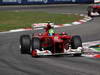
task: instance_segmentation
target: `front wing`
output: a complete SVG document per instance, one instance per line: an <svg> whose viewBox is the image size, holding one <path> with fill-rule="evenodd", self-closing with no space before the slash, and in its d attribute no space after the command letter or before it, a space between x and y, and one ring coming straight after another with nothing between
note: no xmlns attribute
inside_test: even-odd
<svg viewBox="0 0 100 75"><path fill-rule="evenodd" d="M67 51L65 48L63 53L53 53L49 50L45 50L41 51L37 49L33 50L32 51L32 56L43 56L56 55L63 55L67 54L65 55L69 54L73 55L74 54L82 54L83 48L81 47L76 48L78 49L73 49L69 48Z"/></svg>

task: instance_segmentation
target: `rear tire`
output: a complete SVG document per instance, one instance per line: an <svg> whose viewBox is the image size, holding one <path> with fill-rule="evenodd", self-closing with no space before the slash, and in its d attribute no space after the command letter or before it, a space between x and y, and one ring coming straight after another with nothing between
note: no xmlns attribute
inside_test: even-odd
<svg viewBox="0 0 100 75"><path fill-rule="evenodd" d="M31 41L31 39L29 35L22 35L20 38L21 51L22 54L26 54L30 53Z"/></svg>

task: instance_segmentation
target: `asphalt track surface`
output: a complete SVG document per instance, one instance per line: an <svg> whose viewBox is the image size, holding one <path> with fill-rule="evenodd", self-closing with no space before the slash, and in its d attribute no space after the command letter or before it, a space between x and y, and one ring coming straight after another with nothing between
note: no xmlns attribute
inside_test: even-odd
<svg viewBox="0 0 100 75"><path fill-rule="evenodd" d="M20 35L25 34L30 34L33 32L29 31L24 31L26 32L19 32L3 34L0 34L0 75L100 75L100 59L95 58L79 57L61 56L63 57L46 57L36 58L32 58L31 55L25 54L27 55L23 55L20 53L19 44L19 39ZM100 40L100 17L96 17L91 21L80 25L69 27L57 28L57 31L60 32L65 31L71 34L77 34L81 35L83 42L92 41ZM53 13L82 13L86 14L86 9L88 5L67 5L69 6L53 7L40 7L36 9L34 7L26 10L28 10L39 11L45 11ZM2 9L0 8L0 10L11 10L9 9L14 10L15 8L11 9L13 8L6 9L4 8ZM17 11L17 9L21 10L23 9L21 8L16 8ZM43 30L40 30L36 32L40 32ZM25 10L27 9L25 8L23 8Z"/></svg>

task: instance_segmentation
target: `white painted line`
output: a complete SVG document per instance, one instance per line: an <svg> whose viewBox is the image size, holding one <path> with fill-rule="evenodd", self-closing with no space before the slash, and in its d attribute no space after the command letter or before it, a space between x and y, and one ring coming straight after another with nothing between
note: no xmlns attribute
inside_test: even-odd
<svg viewBox="0 0 100 75"><path fill-rule="evenodd" d="M84 16L84 14L80 14L80 16Z"/></svg>
<svg viewBox="0 0 100 75"><path fill-rule="evenodd" d="M82 22L88 22L85 20L79 20Z"/></svg>
<svg viewBox="0 0 100 75"><path fill-rule="evenodd" d="M65 26L71 26L71 24L62 24Z"/></svg>
<svg viewBox="0 0 100 75"><path fill-rule="evenodd" d="M80 22L72 22L73 26L74 25L82 24Z"/></svg>
<svg viewBox="0 0 100 75"><path fill-rule="evenodd" d="M55 25L54 27L56 28L60 27L64 27L63 26Z"/></svg>
<svg viewBox="0 0 100 75"><path fill-rule="evenodd" d="M15 32L24 31L26 29L17 29L13 30L8 31L10 32Z"/></svg>

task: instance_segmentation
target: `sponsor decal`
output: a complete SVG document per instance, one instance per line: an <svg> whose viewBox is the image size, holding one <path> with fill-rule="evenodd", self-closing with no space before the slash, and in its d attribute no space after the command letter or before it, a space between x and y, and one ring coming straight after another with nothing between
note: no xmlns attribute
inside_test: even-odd
<svg viewBox="0 0 100 75"><path fill-rule="evenodd" d="M72 0L72 2L76 2L76 0Z"/></svg>
<svg viewBox="0 0 100 75"><path fill-rule="evenodd" d="M62 1L66 2L64 1L68 2L71 2L73 0L53 0L56 2L64 2Z"/></svg>
<svg viewBox="0 0 100 75"><path fill-rule="evenodd" d="M48 3L48 0L28 0L28 2L39 2Z"/></svg>
<svg viewBox="0 0 100 75"><path fill-rule="evenodd" d="M22 0L18 0L18 3L21 4Z"/></svg>
<svg viewBox="0 0 100 75"><path fill-rule="evenodd" d="M28 0L28 2L42 2L44 0Z"/></svg>
<svg viewBox="0 0 100 75"><path fill-rule="evenodd" d="M17 0L1 0L4 2L17 2Z"/></svg>
<svg viewBox="0 0 100 75"><path fill-rule="evenodd" d="M48 3L48 0L43 0L43 1L45 4Z"/></svg>

